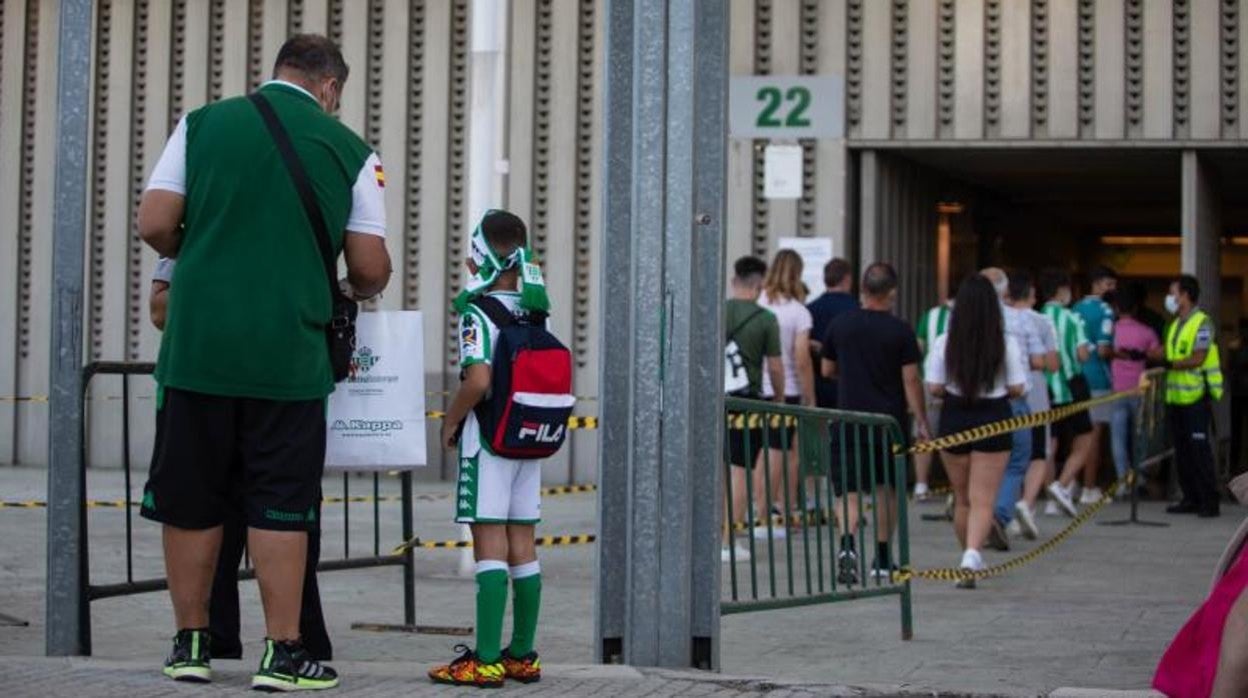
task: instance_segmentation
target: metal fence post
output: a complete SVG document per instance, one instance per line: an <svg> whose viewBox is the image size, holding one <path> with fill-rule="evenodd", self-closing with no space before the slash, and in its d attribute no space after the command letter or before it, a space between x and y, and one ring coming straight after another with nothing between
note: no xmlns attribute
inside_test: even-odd
<svg viewBox="0 0 1248 698"><path fill-rule="evenodd" d="M604 230L603 316L612 318L603 331L601 474L597 644L601 660L645 665L714 667L717 663L720 565L717 554L719 510L718 494L721 439L705 437L722 431L721 363L718 359L721 334L727 66L727 6L720 1L618 0L608 6L608 39Z"/></svg>
<svg viewBox="0 0 1248 698"><path fill-rule="evenodd" d="M90 623L87 593L86 524L84 503L85 479L83 468L82 322L84 246L86 215L87 145L92 37L92 0L63 0L60 4L58 50L57 104L53 244L53 296L51 328L46 604L46 652L49 656L90 654Z"/></svg>

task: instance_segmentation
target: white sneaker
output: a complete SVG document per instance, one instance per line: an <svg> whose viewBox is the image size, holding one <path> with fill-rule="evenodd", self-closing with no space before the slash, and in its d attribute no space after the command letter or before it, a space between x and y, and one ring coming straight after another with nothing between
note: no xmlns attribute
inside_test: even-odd
<svg viewBox="0 0 1248 698"><path fill-rule="evenodd" d="M1101 499L1103 495L1102 490L1097 487L1084 489L1078 503L1085 505L1097 504Z"/></svg>
<svg viewBox="0 0 1248 698"><path fill-rule="evenodd" d="M1055 502L1051 500L1048 500L1045 505L1043 512L1045 516L1049 516L1054 517L1062 515L1062 513L1058 508Z"/></svg>
<svg viewBox="0 0 1248 698"><path fill-rule="evenodd" d="M914 487L913 496L916 501L927 501L929 494L929 489L927 483L916 483Z"/></svg>
<svg viewBox="0 0 1248 698"><path fill-rule="evenodd" d="M752 533L755 540L766 540L768 537L768 529L765 523L754 527ZM776 540L785 539L787 536L787 529L782 525L773 525L771 531L771 538Z"/></svg>
<svg viewBox="0 0 1248 698"><path fill-rule="evenodd" d="M1034 540L1038 537L1040 532L1035 520L1034 513L1030 507L1023 501L1018 501L1015 506L1016 516L1013 523L1017 524L1021 530L1021 535L1027 539ZM1057 514L1056 506L1054 506L1053 516Z"/></svg>
<svg viewBox="0 0 1248 698"><path fill-rule="evenodd" d="M1048 486L1047 491L1052 499L1062 511L1072 518L1077 515L1077 510L1073 501L1071 493L1055 481Z"/></svg>
<svg viewBox="0 0 1248 698"><path fill-rule="evenodd" d="M973 549L967 549L964 553L959 568L960 571L978 571L985 568L982 557L978 551ZM955 586L960 589L972 589L976 588L976 580L972 578L958 580Z"/></svg>
<svg viewBox="0 0 1248 698"><path fill-rule="evenodd" d="M734 555L736 562L749 561L751 557L749 550L739 544L735 544L735 550L730 550L729 546L721 546L721 561L724 563L731 563Z"/></svg>
<svg viewBox="0 0 1248 698"><path fill-rule="evenodd" d="M1006 532L1011 538L1015 537L1019 537L1023 535L1023 532L1018 519L1016 518L1010 521L1006 528Z"/></svg>

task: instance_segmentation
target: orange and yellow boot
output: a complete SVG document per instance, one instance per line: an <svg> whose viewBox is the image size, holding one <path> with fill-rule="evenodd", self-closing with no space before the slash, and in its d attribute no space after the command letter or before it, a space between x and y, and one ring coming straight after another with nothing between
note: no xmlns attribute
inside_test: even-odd
<svg viewBox="0 0 1248 698"><path fill-rule="evenodd" d="M453 651L461 652L460 656L447 665L435 667L428 672L429 678L436 683L461 686L474 686L480 688L499 688L503 686L506 671L501 660L490 663L482 662L473 650L464 645L457 645Z"/></svg>
<svg viewBox="0 0 1248 698"><path fill-rule="evenodd" d="M523 683L535 683L541 680L541 662L537 653L532 651L521 657L513 657L509 648L503 650L501 661L504 667L506 678Z"/></svg>

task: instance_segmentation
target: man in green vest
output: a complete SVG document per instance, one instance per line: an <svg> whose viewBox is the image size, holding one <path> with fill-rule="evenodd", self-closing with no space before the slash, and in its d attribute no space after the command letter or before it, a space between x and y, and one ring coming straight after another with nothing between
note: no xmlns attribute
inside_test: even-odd
<svg viewBox="0 0 1248 698"><path fill-rule="evenodd" d="M241 501L248 528L248 549L257 572L266 625L265 651L252 687L282 691L332 688L339 683L335 671L317 661L302 644L299 629L308 530L316 525L325 452L325 400L334 385L326 338L332 303L326 264L308 210L298 194L294 178L255 102L239 96L197 108L179 121L150 178L136 217L139 236L162 256L177 260L178 283L169 289L167 320L156 372L161 438L145 488L140 514L161 524L167 576L177 630L163 673L178 681L211 681L208 610L213 574L232 501ZM390 262L385 246L384 175L377 153L329 113L336 111L348 69L337 46L323 36L297 35L285 42L277 57L273 78L256 93L272 109L309 181L310 205L319 208L334 256L345 255L347 276L339 285L358 301L378 294L389 280Z"/></svg>
<svg viewBox="0 0 1248 698"><path fill-rule="evenodd" d="M1219 500L1210 439L1211 404L1222 397L1223 383L1213 323L1209 316L1196 306L1201 292L1197 279L1190 275L1183 275L1171 283L1165 302L1167 311L1175 316L1166 329L1164 347L1154 350L1151 358L1164 361L1166 368L1166 399L1175 449L1176 467L1182 491L1182 501L1166 509L1168 513L1195 513L1204 519L1219 516Z"/></svg>

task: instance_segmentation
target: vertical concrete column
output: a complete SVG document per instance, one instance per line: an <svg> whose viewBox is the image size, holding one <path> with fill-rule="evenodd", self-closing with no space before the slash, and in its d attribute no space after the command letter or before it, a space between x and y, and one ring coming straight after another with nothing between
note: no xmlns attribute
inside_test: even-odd
<svg viewBox="0 0 1248 698"><path fill-rule="evenodd" d="M857 239L858 260L857 267L859 273L869 264L877 260L882 252L879 237L880 223L881 169L880 156L875 150L862 150L858 158L858 214L856 218L858 224Z"/></svg>
<svg viewBox="0 0 1248 698"><path fill-rule="evenodd" d="M607 5L607 37L602 300L601 368L600 521L596 607L596 655L600 661L656 666L717 668L720 574L718 523L722 440L714 437L723 427L721 352L726 160L728 5L717 0L614 0Z"/></svg>
<svg viewBox="0 0 1248 698"><path fill-rule="evenodd" d="M1199 304L1212 319L1216 330L1220 330L1221 284L1220 253L1222 229L1221 198L1212 168L1198 151L1186 150L1182 153L1181 206L1181 273L1194 275L1200 284L1201 294ZM1220 443L1229 437L1229 401L1223 400L1214 405L1215 431L1217 435L1215 454L1220 473L1221 457L1218 453L1225 452ZM1219 333L1218 340L1223 341Z"/></svg>
<svg viewBox="0 0 1248 698"><path fill-rule="evenodd" d="M1219 254L1222 230L1221 201L1216 181L1209 165L1198 151L1187 150L1182 153L1181 232L1181 272L1197 276L1201 289L1200 305L1217 321L1220 305L1221 275Z"/></svg>

